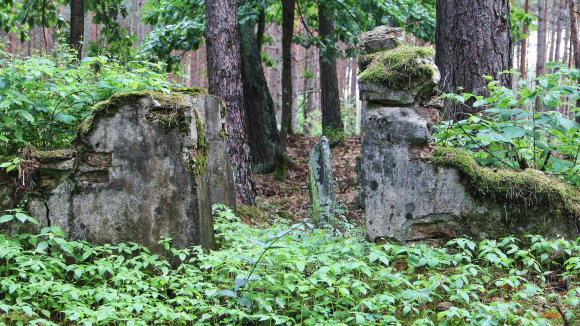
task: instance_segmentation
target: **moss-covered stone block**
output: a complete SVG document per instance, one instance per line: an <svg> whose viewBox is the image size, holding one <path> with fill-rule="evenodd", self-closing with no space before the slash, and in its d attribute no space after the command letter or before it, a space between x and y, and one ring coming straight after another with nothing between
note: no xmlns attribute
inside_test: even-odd
<svg viewBox="0 0 580 326"><path fill-rule="evenodd" d="M161 254L163 247L158 242L164 237L172 237L172 247L179 248L200 244L207 248L213 247L213 227L211 206L216 203L226 204L235 209L235 192L232 170L227 150L225 113L220 99L207 95L200 89L185 89L166 94L149 91L119 93L93 107L90 114L81 124L71 150L51 151L32 151L26 161L30 179L35 185L27 194L0 185L2 209L10 208L27 199L26 207L44 226L57 225L71 237L89 241L97 244L127 242L137 242ZM5 178L9 184L15 184L12 175Z"/></svg>

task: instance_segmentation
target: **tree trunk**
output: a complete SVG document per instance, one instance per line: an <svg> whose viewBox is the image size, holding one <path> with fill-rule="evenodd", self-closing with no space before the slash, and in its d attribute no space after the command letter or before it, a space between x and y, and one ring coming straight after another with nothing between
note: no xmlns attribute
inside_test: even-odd
<svg viewBox="0 0 580 326"><path fill-rule="evenodd" d="M339 95L335 54L329 51L323 52L323 49L319 49L321 101L322 121L323 134L330 135L341 134L345 131L341 118L340 105L340 99ZM323 40L331 38L334 30L333 12L319 3L318 19L319 17L319 37ZM331 139L331 142L336 140Z"/></svg>
<svg viewBox="0 0 580 326"><path fill-rule="evenodd" d="M274 109L274 105L265 77L261 61L261 55L254 32L254 23L248 22L240 26L242 80L244 91L244 102L247 122L248 124L247 133L252 165L252 169L254 173L267 173L274 171L276 151L279 141L279 137Z"/></svg>
<svg viewBox="0 0 580 326"><path fill-rule="evenodd" d="M219 97L225 102L227 109L228 145L231 160L234 166L234 174L236 186L237 199L246 204L255 204L255 193L253 183L251 179L251 170L249 152L246 133L246 118L244 110L242 78L240 63L240 42L238 33L236 0L207 0L205 9L206 23L207 71L209 87L208 92Z"/></svg>
<svg viewBox="0 0 580 326"><path fill-rule="evenodd" d="M315 89L316 83L315 83L317 72L317 65L315 61L316 56L314 47L307 48L307 59L306 66L305 70L309 70L312 72L305 77L304 98L304 111L303 109L304 124L303 131L305 135L311 135L312 131L312 123L308 118L312 119L312 114L314 111L316 101L315 100Z"/></svg>
<svg viewBox="0 0 580 326"><path fill-rule="evenodd" d="M287 134L291 120L293 95L292 88L292 63L291 50L294 25L295 0L282 0L282 12L283 16L282 29L282 115L280 133L280 141L276 158L276 166L274 176L276 179L285 180L285 167L287 147Z"/></svg>
<svg viewBox="0 0 580 326"><path fill-rule="evenodd" d="M577 68L580 67L580 47L578 41L578 18L576 12L576 0L570 0L569 4L570 24L570 31L571 29L570 38L570 63L574 62L574 66ZM580 124L580 116L576 116L575 121ZM576 106L580 105L580 99L576 101ZM571 59L574 58L574 61Z"/></svg>
<svg viewBox="0 0 580 326"><path fill-rule="evenodd" d="M526 65L527 43L527 38L525 37L521 39L521 48L520 67L520 71L521 77L520 75L521 80L526 78ZM524 10L526 14L529 12L529 0L525 0ZM522 32L527 35L527 29L526 25L522 22Z"/></svg>
<svg viewBox="0 0 580 326"><path fill-rule="evenodd" d="M556 42L554 52L554 62L559 62L560 60L561 37L562 31L562 25L564 20L565 10L565 0L561 0L558 12L557 24L556 29Z"/></svg>
<svg viewBox="0 0 580 326"><path fill-rule="evenodd" d="M436 63L441 72L442 88L443 92L466 92L484 96L489 94L486 87L487 81L481 76L486 75L496 76L497 73L510 68L510 12L508 0L449 0L436 2ZM475 113L480 109L471 106L472 101L467 102L465 106L448 100L445 119L464 118L457 113L465 112ZM507 87L511 86L509 74L504 74L498 77L500 84Z"/></svg>
<svg viewBox="0 0 580 326"><path fill-rule="evenodd" d="M554 60L554 55L556 36L556 27L558 19L559 7L560 0L553 0L552 8L551 13L554 13L551 15L551 22L550 26L551 30L550 29L551 34L550 41L550 46L548 54L548 62L553 62Z"/></svg>
<svg viewBox="0 0 580 326"><path fill-rule="evenodd" d="M257 48L260 54L260 58L261 58L261 54L263 39L264 34L265 30L265 10L262 8L260 11L258 18L258 25L256 35L256 40Z"/></svg>
<svg viewBox="0 0 580 326"><path fill-rule="evenodd" d="M547 10L548 0L538 0L538 46L537 50L536 73L536 77L545 74L546 52L546 45L547 23Z"/></svg>

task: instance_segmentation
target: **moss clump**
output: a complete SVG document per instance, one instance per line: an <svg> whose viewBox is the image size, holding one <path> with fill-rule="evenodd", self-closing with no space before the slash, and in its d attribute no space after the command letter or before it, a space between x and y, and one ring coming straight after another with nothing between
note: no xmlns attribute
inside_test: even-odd
<svg viewBox="0 0 580 326"><path fill-rule="evenodd" d="M73 157L74 155L74 151L72 150L53 150L49 151L34 151L33 153L34 157L35 157L42 161L42 160L51 161L49 160L69 159Z"/></svg>
<svg viewBox="0 0 580 326"><path fill-rule="evenodd" d="M500 201L513 208L527 209L533 207L549 208L554 217L567 217L576 223L580 217L580 191L573 188L554 178L548 176L537 170L529 169L522 171L514 171L499 169L491 169L479 166L467 152L455 148L435 147L429 159L437 165L448 166L458 169L463 174L468 177L472 191L480 195Z"/></svg>
<svg viewBox="0 0 580 326"><path fill-rule="evenodd" d="M369 82L383 85L390 88L399 88L403 85L408 85L412 82L423 81L433 76L434 72L433 67L426 63L422 63L421 59L434 57L434 50L430 48L424 47L399 46L393 49L363 56L358 60L361 60L361 68L363 71L359 76L359 82Z"/></svg>
<svg viewBox="0 0 580 326"><path fill-rule="evenodd" d="M208 91L206 89L198 87L188 87L180 88L174 87L176 88L172 88L173 91L191 95L207 95L208 93Z"/></svg>
<svg viewBox="0 0 580 326"><path fill-rule="evenodd" d="M183 94L178 93L164 94L159 92L148 90L141 90L143 91L126 92L122 92L114 94L108 99L95 104L91 109L90 113L78 127L77 140L91 132L100 118L115 114L119 108L127 104L134 103L141 97L148 96L152 98L166 108L176 108L185 106L183 100Z"/></svg>

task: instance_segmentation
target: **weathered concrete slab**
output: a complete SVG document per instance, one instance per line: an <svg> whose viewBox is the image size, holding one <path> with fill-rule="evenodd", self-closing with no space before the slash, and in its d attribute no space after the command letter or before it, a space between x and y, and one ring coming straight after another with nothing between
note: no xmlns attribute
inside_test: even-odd
<svg viewBox="0 0 580 326"><path fill-rule="evenodd" d="M330 223L335 212L336 205L336 201L334 189L334 180L331 162L331 154L329 144L326 136L321 136L321 142L314 145L310 153L309 166L309 184L311 205L312 207L313 220L320 224Z"/></svg>
<svg viewBox="0 0 580 326"><path fill-rule="evenodd" d="M44 225L57 225L72 238L86 240L97 244L126 242L130 241L139 243L158 252L163 251L158 241L165 237L171 237L173 246L179 248L200 244L208 248L213 246L213 224L211 204L222 203L235 207L233 175L226 147L225 111L220 100L211 96L192 93L175 93L168 95L151 92L118 93L109 100L96 105L92 114L81 126L74 151L58 156L41 152L36 153L40 171L34 193L20 197L26 199L29 211Z"/></svg>

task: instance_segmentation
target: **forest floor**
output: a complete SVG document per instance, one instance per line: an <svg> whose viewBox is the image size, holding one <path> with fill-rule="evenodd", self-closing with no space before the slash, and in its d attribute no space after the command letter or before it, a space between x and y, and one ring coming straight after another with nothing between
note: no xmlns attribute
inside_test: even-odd
<svg viewBox="0 0 580 326"><path fill-rule="evenodd" d="M320 138L301 135L288 136L288 156L286 181L274 180L273 173L265 174L257 174L253 176L257 194L256 200L258 207L263 214L262 218L269 222L275 221L276 216L289 220L301 220L311 216L308 180L309 176L308 164L309 154L314 144L320 141ZM338 203L338 218L354 226L364 225L364 210L359 206L356 167L356 158L360 153L361 138L357 135L352 135L345 138L344 143L331 148L331 157L334 179L335 191ZM255 225L255 214L244 213L244 209L239 213L246 224Z"/></svg>

